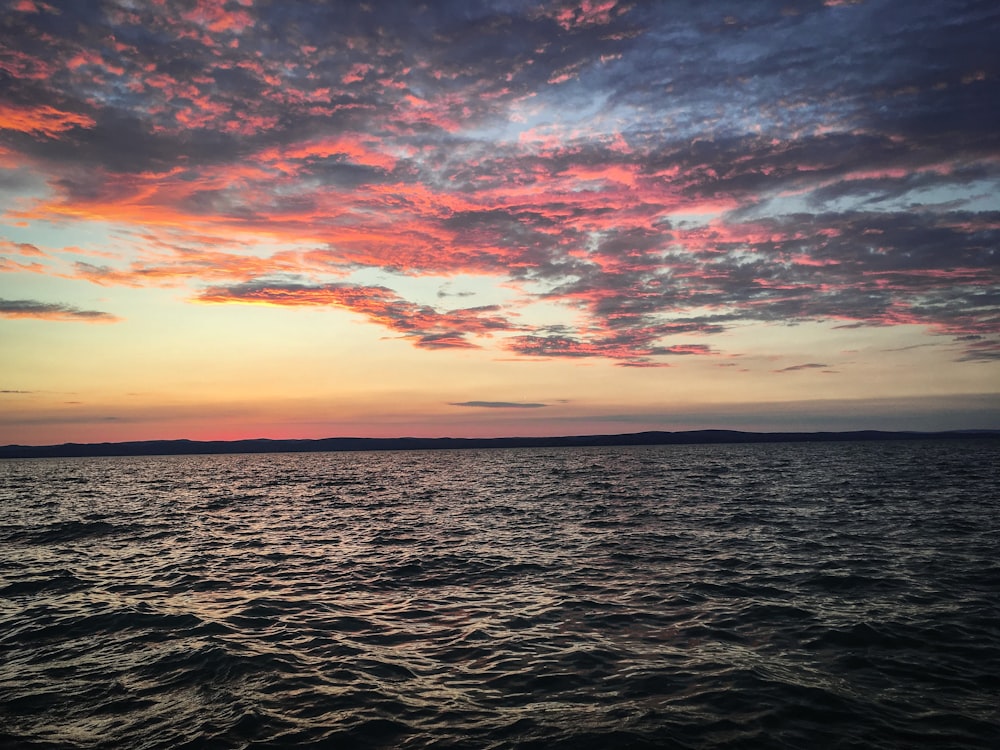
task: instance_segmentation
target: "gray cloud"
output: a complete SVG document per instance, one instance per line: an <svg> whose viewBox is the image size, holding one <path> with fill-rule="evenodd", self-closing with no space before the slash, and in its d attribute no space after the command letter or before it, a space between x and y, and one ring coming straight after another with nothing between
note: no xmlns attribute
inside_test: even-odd
<svg viewBox="0 0 1000 750"><path fill-rule="evenodd" d="M463 407L488 408L511 409L527 409L544 408L548 404L538 403L514 402L478 401L469 401L465 402L450 402L449 405Z"/></svg>
<svg viewBox="0 0 1000 750"><path fill-rule="evenodd" d="M792 372L811 369L825 369L829 367L828 365L819 363L805 363L786 367L779 369L773 371L776 372Z"/></svg>
<svg viewBox="0 0 1000 750"><path fill-rule="evenodd" d="M0 316L19 318L31 318L49 320L72 320L88 322L117 322L121 319L107 312L81 309L70 305L59 303L49 303L32 300L14 300L0 299Z"/></svg>

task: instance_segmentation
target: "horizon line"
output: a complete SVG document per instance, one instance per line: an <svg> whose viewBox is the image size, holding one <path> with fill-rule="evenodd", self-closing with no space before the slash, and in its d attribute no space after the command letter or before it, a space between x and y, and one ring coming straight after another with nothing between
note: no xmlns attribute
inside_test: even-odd
<svg viewBox="0 0 1000 750"><path fill-rule="evenodd" d="M751 431L716 428L676 431L656 430L627 433L543 436L450 437L363 437L345 436L318 438L245 438L232 440L154 439L130 441L36 445L11 444L0 447L0 458L83 457L165 455L211 455L253 453L381 451L537 447L603 447L657 445L804 442L835 442L953 438L1000 438L1000 428L975 428L932 431L916 430L879 430Z"/></svg>

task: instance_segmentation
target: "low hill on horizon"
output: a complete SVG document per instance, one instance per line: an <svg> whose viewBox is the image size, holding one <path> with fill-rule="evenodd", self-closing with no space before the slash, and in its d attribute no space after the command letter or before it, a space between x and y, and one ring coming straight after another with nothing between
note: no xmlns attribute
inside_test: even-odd
<svg viewBox="0 0 1000 750"><path fill-rule="evenodd" d="M856 431L780 432L751 432L717 429L706 429L679 432L659 431L602 435L535 437L460 438L447 437L431 438L402 437L398 438L341 437L316 439L246 439L231 441L197 441L185 439L92 443L68 443L42 446L0 445L0 458L87 457L110 456L179 455L387 450L422 450L536 447L589 447L694 444L863 441L939 439L1000 439L1000 430L957 430L937 432L865 430Z"/></svg>

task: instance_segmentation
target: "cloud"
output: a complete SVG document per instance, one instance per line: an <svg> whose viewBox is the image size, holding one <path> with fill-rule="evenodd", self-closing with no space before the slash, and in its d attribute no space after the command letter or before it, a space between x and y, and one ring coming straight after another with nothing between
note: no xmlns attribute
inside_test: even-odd
<svg viewBox="0 0 1000 750"><path fill-rule="evenodd" d="M957 361L970 362L990 362L1000 360L1000 341L992 340L986 340L984 341L976 341L966 346L964 351Z"/></svg>
<svg viewBox="0 0 1000 750"><path fill-rule="evenodd" d="M512 402L478 401L470 401L466 402L450 402L449 405L463 407L488 408L513 409L527 409L544 408L548 404L538 403Z"/></svg>
<svg viewBox="0 0 1000 750"><path fill-rule="evenodd" d="M792 372L813 369L819 369L824 370L828 368L828 365L819 363L806 363L802 364L794 365L775 370L772 372Z"/></svg>
<svg viewBox="0 0 1000 750"><path fill-rule="evenodd" d="M15 318L28 318L58 321L73 321L97 323L109 323L120 322L121 318L105 312L81 309L70 305L58 303L48 303L31 300L14 300L0 299L0 316Z"/></svg>
<svg viewBox="0 0 1000 750"><path fill-rule="evenodd" d="M404 300L388 288L340 283L313 285L290 282L260 280L226 287L209 287L196 296L197 301L209 303L244 303L294 307L300 306L340 308L364 315L368 320L400 333L413 342L415 346L428 349L473 348L478 346L467 339L469 335L489 336L496 332L516 328L509 320L497 314L497 306L485 306L444 311Z"/></svg>
<svg viewBox="0 0 1000 750"><path fill-rule="evenodd" d="M26 256L37 257L45 257L46 253L31 243L18 243L3 239L0 239L0 251Z"/></svg>
<svg viewBox="0 0 1000 750"><path fill-rule="evenodd" d="M714 353L708 345L702 344L661 345L655 342L662 336L671 332L655 329L645 329L636 331L629 330L583 337L558 334L538 335L522 335L509 338L505 344L508 350L524 356L566 358L592 358L596 357L618 360L618 365L635 367L668 366L667 362L657 362L652 358L668 356L707 355Z"/></svg>
<svg viewBox="0 0 1000 750"><path fill-rule="evenodd" d="M959 361L986 361L997 342L1000 159L1000 74L994 50L998 19L984 5L970 1L909 7L841 1L790 6L782 1L660 4L586 0L524 5L484 1L407 4L375 1L363 4L146 4L26 3L0 27L0 67L8 84L0 114L0 167L10 174L35 173L45 186L6 210L10 221L108 222L141 238L123 258L62 264L0 259L0 271L49 273L102 285L187 287L201 301L326 306L351 310L427 349L471 348L479 337L496 335L512 357L602 358L629 367L665 366L679 355L716 353L711 337L746 323L829 321L845 326L921 326L931 335L960 339ZM384 269L405 277L475 275L514 290L514 302L497 307L444 310L416 304L383 287L351 287L340 280L363 269ZM547 303L558 322L518 314L531 301ZM243 243L281 245L280 252L243 252ZM37 254L7 242L0 249L17 257ZM308 285L266 281L278 277L311 279Z"/></svg>
<svg viewBox="0 0 1000 750"><path fill-rule="evenodd" d="M54 138L66 131L78 128L89 128L95 125L95 120L84 114L62 111L51 106L46 105L19 107L0 103L0 130L12 131Z"/></svg>

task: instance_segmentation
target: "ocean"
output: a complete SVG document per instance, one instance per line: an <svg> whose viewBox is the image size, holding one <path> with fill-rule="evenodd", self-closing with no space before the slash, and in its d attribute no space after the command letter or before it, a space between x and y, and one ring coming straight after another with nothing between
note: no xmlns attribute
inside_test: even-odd
<svg viewBox="0 0 1000 750"><path fill-rule="evenodd" d="M820 748L1000 748L1000 441L929 441L77 458L0 461L0 748Z"/></svg>

